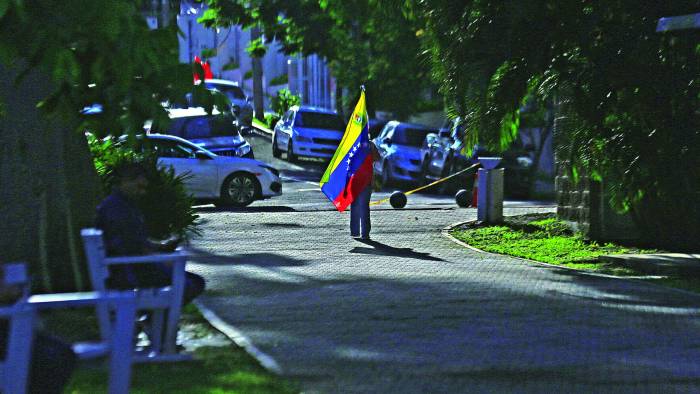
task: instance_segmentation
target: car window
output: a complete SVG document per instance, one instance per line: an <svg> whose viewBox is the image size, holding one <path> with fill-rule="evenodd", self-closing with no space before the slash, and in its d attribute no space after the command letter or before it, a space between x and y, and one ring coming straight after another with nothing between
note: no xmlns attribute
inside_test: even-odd
<svg viewBox="0 0 700 394"><path fill-rule="evenodd" d="M392 138L392 143L398 144L418 147L422 146L424 140L427 134L428 134L433 130L405 127L401 127L396 129Z"/></svg>
<svg viewBox="0 0 700 394"><path fill-rule="evenodd" d="M184 145L178 143L174 141L156 139L152 139L151 143L157 157L172 158L195 158L195 150L191 147Z"/></svg>
<svg viewBox="0 0 700 394"><path fill-rule="evenodd" d="M333 130L343 131L345 127L344 123L339 115L333 114L310 112L298 112L295 118L294 123L295 126L313 128Z"/></svg>
<svg viewBox="0 0 700 394"><path fill-rule="evenodd" d="M370 139L372 139L376 138L383 129L383 128L386 123L386 122L371 119L368 123L369 125L369 131Z"/></svg>
<svg viewBox="0 0 700 394"><path fill-rule="evenodd" d="M395 127L390 127L386 130L385 135L383 138L385 139L389 138L390 139L393 137L394 133Z"/></svg>
<svg viewBox="0 0 700 394"><path fill-rule="evenodd" d="M245 100L246 98L245 94L241 88L237 86L216 84L212 83L205 83L205 88L213 90L217 90L223 93L230 99L240 99Z"/></svg>
<svg viewBox="0 0 700 394"><path fill-rule="evenodd" d="M225 136L237 136L239 133L233 117L228 115L215 115L213 116L200 116L186 117L173 119L170 125L164 133L187 139L207 138Z"/></svg>

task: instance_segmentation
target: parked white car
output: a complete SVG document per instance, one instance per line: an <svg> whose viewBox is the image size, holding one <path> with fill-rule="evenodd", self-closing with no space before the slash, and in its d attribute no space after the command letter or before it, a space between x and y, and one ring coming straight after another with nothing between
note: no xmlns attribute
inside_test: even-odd
<svg viewBox="0 0 700 394"><path fill-rule="evenodd" d="M158 165L172 167L177 175L190 175L185 177L185 184L195 199L203 201L213 201L216 205L244 207L255 201L281 195L282 191L282 184L279 177L279 171L265 163L252 159L219 156L184 139L175 136L158 134L146 134L146 146L152 148L158 157Z"/></svg>
<svg viewBox="0 0 700 394"><path fill-rule="evenodd" d="M326 159L330 159L336 151L345 131L345 123L336 112L325 109L303 106L292 106L275 126L272 141L272 153L274 157L280 157L282 152L286 152L288 162L295 162L300 157L312 157Z"/></svg>

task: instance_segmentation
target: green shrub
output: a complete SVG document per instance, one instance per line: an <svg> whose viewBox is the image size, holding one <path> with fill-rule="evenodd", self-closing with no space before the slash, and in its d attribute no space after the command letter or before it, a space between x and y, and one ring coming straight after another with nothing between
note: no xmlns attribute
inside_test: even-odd
<svg viewBox="0 0 700 394"><path fill-rule="evenodd" d="M274 128L276 124L281 118L277 113L266 113L264 117L264 121L268 128L272 129Z"/></svg>
<svg viewBox="0 0 700 394"><path fill-rule="evenodd" d="M272 79L271 79L269 83L271 86L287 84L288 82L288 74L282 74Z"/></svg>
<svg viewBox="0 0 700 394"><path fill-rule="evenodd" d="M272 110L281 116L292 106L301 104L301 100L300 96L292 94L290 90L286 88L278 90L276 97L272 98L271 105Z"/></svg>
<svg viewBox="0 0 700 394"><path fill-rule="evenodd" d="M156 238L164 238L172 234L177 235L185 239L189 238L192 234L198 234L197 216L192 207L194 201L186 189L184 183L185 177L175 175L171 168L158 168L156 155L145 153L138 153L129 147L128 143L123 143L116 144L112 138L99 139L89 135L88 140L95 166L102 183L103 194L107 195L111 190L114 183L112 172L114 168L125 162L138 162L143 164L147 170L148 184L145 195L136 203L144 215L144 221L149 235Z"/></svg>

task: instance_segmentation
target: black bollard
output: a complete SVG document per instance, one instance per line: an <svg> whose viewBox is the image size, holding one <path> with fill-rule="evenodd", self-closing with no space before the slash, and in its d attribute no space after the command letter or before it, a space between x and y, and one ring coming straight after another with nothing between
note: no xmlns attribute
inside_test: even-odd
<svg viewBox="0 0 700 394"><path fill-rule="evenodd" d="M471 202L471 197L470 193L466 190L465 189L461 189L456 193L455 198L455 200L458 206L461 207L465 207L465 208L469 206Z"/></svg>
<svg viewBox="0 0 700 394"><path fill-rule="evenodd" d="M407 202L407 198L405 194L400 191L396 191L391 194L390 199L391 200L389 200L392 207L398 209L403 208L405 207Z"/></svg>

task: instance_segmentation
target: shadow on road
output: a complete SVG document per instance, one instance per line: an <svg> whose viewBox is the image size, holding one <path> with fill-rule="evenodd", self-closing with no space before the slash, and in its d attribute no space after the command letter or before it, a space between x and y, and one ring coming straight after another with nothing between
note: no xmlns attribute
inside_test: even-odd
<svg viewBox="0 0 700 394"><path fill-rule="evenodd" d="M571 283L590 290L583 292L570 292L560 289L547 290L547 296L559 298L563 297L580 300L584 302L603 303L607 305L614 305L620 307L638 307L640 311L648 308L645 312L654 313L652 307L683 308L672 312L666 310L666 314L697 315L698 295L689 292L668 290L668 288L639 280L600 276L588 275L585 271L581 272L554 267L542 267L558 276L551 281L566 284ZM640 289L640 284L646 288Z"/></svg>
<svg viewBox="0 0 700 394"><path fill-rule="evenodd" d="M187 250L193 255L189 259L201 264L214 265L250 265L262 267L297 266L303 266L307 264L303 261L272 253L249 253L237 255L223 255L215 254L196 248L191 248Z"/></svg>
<svg viewBox="0 0 700 394"><path fill-rule="evenodd" d="M280 212L295 212L294 208L286 206L256 206L240 208L232 207L201 206L197 206L193 208L197 212L234 212L241 213Z"/></svg>
<svg viewBox="0 0 700 394"><path fill-rule="evenodd" d="M372 248L362 247L356 247L350 250L350 253L354 253L391 256L412 258L421 260L440 261L446 261L440 258L432 256L428 253L414 251L412 248L398 248L390 246L374 240L365 240L357 239L358 241L373 247Z"/></svg>

